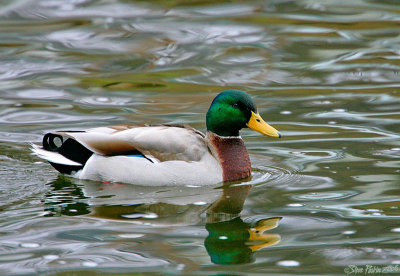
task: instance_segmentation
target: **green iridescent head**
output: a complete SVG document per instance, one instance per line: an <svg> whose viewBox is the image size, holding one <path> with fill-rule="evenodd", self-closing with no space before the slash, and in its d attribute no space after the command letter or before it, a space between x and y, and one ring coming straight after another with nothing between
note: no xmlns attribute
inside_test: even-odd
<svg viewBox="0 0 400 276"><path fill-rule="evenodd" d="M259 132L264 135L281 138L281 136L277 130L267 124L260 116L257 111L256 105L250 95L240 90L227 90L217 95L213 101L206 115L206 120L207 130L221 136L239 136L239 131L243 128L248 127Z"/></svg>

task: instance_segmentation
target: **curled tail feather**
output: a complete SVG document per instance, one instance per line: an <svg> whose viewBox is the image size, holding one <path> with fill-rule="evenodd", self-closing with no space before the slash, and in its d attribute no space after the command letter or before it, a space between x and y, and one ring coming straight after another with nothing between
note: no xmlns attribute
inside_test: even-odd
<svg viewBox="0 0 400 276"><path fill-rule="evenodd" d="M64 136L58 134L48 133L43 138L43 146L41 147L37 145L32 144L32 152L41 158L45 159L57 170L61 173L66 174L70 174L74 172L78 171L83 168L89 158L92 156L93 152L89 150L85 147L75 140L71 138L66 138L66 140Z"/></svg>

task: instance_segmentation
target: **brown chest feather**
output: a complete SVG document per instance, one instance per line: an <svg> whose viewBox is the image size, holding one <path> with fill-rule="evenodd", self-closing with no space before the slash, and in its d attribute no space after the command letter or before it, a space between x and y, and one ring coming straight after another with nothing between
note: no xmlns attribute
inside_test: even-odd
<svg viewBox="0 0 400 276"><path fill-rule="evenodd" d="M223 181L232 181L241 179L249 177L251 174L251 162L244 144L243 140L239 137L222 137L208 131L207 135L213 152L219 160L223 171Z"/></svg>

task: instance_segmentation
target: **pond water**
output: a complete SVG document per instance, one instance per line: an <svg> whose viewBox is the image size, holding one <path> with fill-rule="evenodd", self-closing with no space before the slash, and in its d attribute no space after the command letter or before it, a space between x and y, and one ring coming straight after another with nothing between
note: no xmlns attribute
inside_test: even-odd
<svg viewBox="0 0 400 276"><path fill-rule="evenodd" d="M400 272L400 6L393 0L317 1L208 1L48 0L4 0L0 7L0 275L96 275L100 274L149 275L182 274L187 275L346 274ZM81 181L59 175L51 166L30 153L30 143L40 144L44 133L54 130L71 130L124 123L185 123L205 131L205 114L212 99L219 92L231 88L246 90L253 96L263 117L285 136L282 140L267 138L248 130L241 132L252 160L252 179L230 186L196 187L150 187Z"/></svg>

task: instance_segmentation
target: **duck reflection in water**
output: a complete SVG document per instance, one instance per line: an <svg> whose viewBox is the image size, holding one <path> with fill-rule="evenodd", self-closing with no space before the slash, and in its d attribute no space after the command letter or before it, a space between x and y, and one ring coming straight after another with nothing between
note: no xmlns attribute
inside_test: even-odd
<svg viewBox="0 0 400 276"><path fill-rule="evenodd" d="M277 244L280 240L279 234L270 234L265 232L278 226L281 217L260 219L256 221L244 221L240 216L246 198L252 186L252 185L231 186L224 186L222 191L222 196L207 209L207 218L206 229L209 233L204 243L212 262L218 264L236 264L249 263L254 261L254 252L260 249Z"/></svg>
<svg viewBox="0 0 400 276"><path fill-rule="evenodd" d="M256 221L251 217L243 219L240 216L245 200L253 185L225 184L221 187L148 187L115 183L106 183L86 181L80 181L78 186L67 178L61 176L52 183L54 190L50 192L46 200L48 207L49 216L54 215L88 215L93 218L119 220L128 221L137 224L152 226L184 226L201 224L205 214L206 223L204 228L209 232L204 242L205 248L213 263L220 264L238 264L254 262L254 252L263 248L277 244L280 240L280 235L265 232L277 227L281 218L277 217L269 218L260 218L258 215ZM63 201L58 204L55 199L60 199L60 194L63 194ZM71 198L69 201L66 196L67 191L71 193Z"/></svg>

